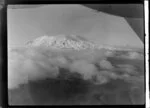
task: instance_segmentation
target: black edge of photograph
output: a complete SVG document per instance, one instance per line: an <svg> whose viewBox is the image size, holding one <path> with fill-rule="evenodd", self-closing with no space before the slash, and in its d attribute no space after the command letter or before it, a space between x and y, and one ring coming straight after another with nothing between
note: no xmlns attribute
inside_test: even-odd
<svg viewBox="0 0 150 108"><path fill-rule="evenodd" d="M139 2L121 2L106 0L107 1L102 0L88 1L63 1L34 0L28 1L30 0L7 0L0 10L0 55L2 55L0 59L0 93L2 100L0 97L0 103L2 107L41 107L64 106L68 106L73 107L73 106L108 107L120 108L133 107L145 107L146 103L146 74L145 39L145 29L144 0L136 0Z"/></svg>

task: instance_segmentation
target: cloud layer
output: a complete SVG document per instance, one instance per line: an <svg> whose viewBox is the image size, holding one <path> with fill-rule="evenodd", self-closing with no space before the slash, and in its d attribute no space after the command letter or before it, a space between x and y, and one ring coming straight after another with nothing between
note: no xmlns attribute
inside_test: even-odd
<svg viewBox="0 0 150 108"><path fill-rule="evenodd" d="M48 78L56 78L59 74L60 68L64 68L69 70L72 73L76 72L80 74L84 80L88 80L93 81L96 84L100 84L107 83L110 79L114 79L121 78L117 73L113 71L115 67L107 60L108 55L107 55L106 51L102 49L100 50L84 50L80 51L66 50L49 50L49 49L33 47L34 48L24 48L9 50L8 57L8 89L17 88L19 85L28 83L28 81L34 80L38 80ZM117 67L120 68L127 69L124 71L133 71L135 70L133 66L125 65L121 65ZM95 64L98 64L99 69L97 68ZM93 80L93 78L96 78L95 82Z"/></svg>

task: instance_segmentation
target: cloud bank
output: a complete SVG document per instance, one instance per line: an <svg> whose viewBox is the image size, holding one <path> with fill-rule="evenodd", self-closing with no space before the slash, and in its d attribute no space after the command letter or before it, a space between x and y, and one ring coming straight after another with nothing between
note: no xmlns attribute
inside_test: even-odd
<svg viewBox="0 0 150 108"><path fill-rule="evenodd" d="M64 68L69 70L72 74L73 73L75 72L80 74L84 80L86 80L93 81L93 83L98 84L102 84L106 83L111 79L121 78L116 74L118 73L113 72L114 68L115 68L107 59L108 55L107 55L105 50L101 49L102 50L84 50L80 51L68 50L49 50L49 49L33 47L34 48L24 48L9 50L8 57L8 88L11 89L19 87L19 85L28 83L30 81L38 80L42 79L51 78L57 78L60 72L60 68ZM122 67L128 71L130 71L134 70L134 67L125 65L127 66L120 66L122 69ZM99 68L104 70L99 70L96 66L95 64L98 64ZM95 81L92 79L95 78Z"/></svg>

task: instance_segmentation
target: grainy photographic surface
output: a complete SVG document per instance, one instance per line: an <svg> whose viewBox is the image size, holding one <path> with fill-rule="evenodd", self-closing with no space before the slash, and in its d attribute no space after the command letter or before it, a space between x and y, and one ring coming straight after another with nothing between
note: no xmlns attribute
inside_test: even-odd
<svg viewBox="0 0 150 108"><path fill-rule="evenodd" d="M81 5L62 5L46 5L29 7L19 6L19 8L11 5L8 9L8 58L8 95L9 105L126 105L145 104L144 75L144 41L140 38L139 34L143 35L142 33L142 29L139 29L138 33L130 26L129 20L134 22L138 21L142 25L143 18L126 18L121 16L115 15L100 11L96 11L88 7Z"/></svg>

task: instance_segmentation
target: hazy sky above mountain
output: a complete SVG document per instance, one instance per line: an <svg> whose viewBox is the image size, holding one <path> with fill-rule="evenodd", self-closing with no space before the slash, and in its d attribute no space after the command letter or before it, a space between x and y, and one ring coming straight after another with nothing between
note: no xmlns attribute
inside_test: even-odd
<svg viewBox="0 0 150 108"><path fill-rule="evenodd" d="M8 45L11 46L24 46L26 42L34 39L40 36L46 35L53 36L51 35L68 34L72 34L84 36L89 39L92 40L97 43L102 44L117 45L122 46L126 45L130 46L143 47L143 43L142 42L137 35L132 29L127 22L123 17L120 17L101 12L97 12L89 8L85 7L81 5L46 5L48 6L44 6L37 8L13 9L8 9Z"/></svg>

